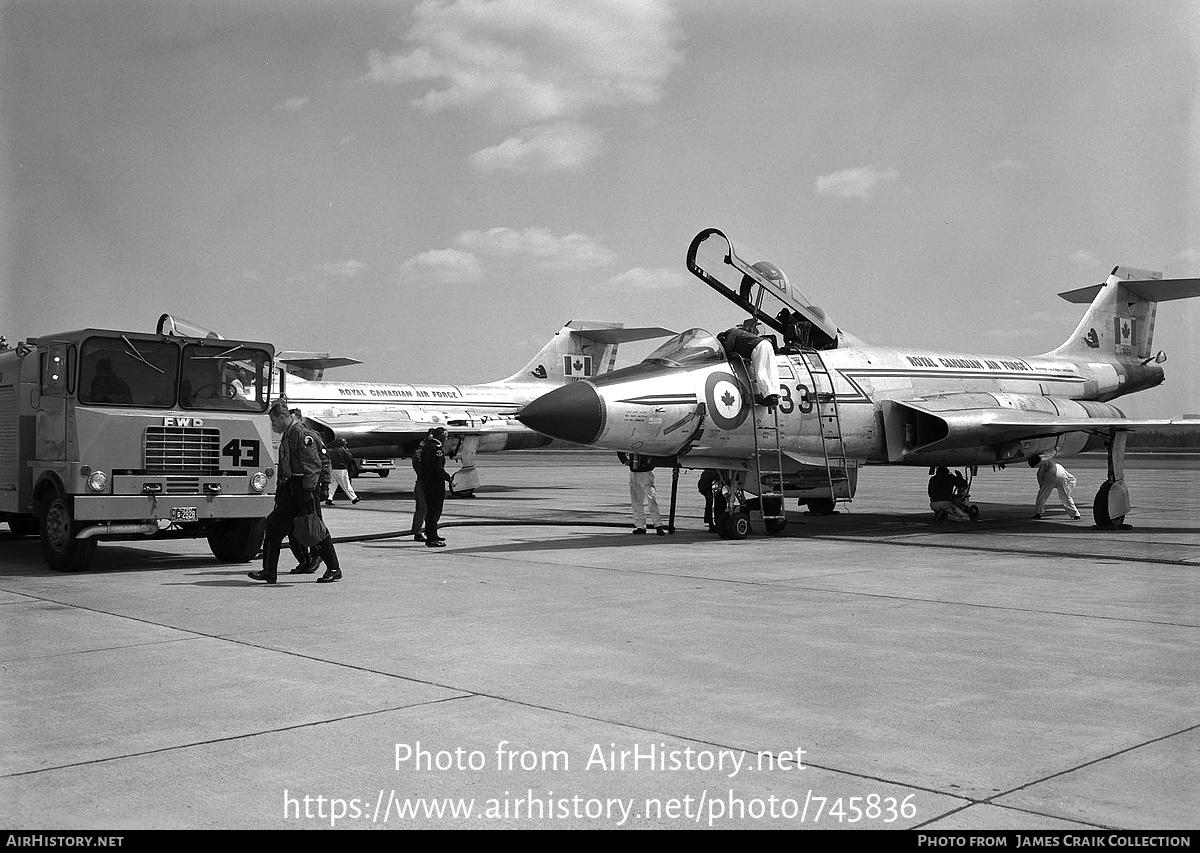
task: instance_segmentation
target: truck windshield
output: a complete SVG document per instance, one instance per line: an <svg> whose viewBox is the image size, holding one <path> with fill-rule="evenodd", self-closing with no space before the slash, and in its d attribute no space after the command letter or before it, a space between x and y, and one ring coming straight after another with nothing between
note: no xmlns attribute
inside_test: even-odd
<svg viewBox="0 0 1200 853"><path fill-rule="evenodd" d="M271 358L269 352L224 341L213 343L184 345L180 387L180 402L183 409L238 411L265 411L267 407Z"/></svg>
<svg viewBox="0 0 1200 853"><path fill-rule="evenodd" d="M175 406L180 349L175 343L132 338L123 335L116 337L90 337L81 345L78 388L80 401L88 404L165 408Z"/></svg>
<svg viewBox="0 0 1200 853"><path fill-rule="evenodd" d="M176 339L157 340L118 335L87 338L80 347L78 395L80 402L93 405L228 411L265 411L268 404L271 355L268 351L225 341L201 344L182 344Z"/></svg>

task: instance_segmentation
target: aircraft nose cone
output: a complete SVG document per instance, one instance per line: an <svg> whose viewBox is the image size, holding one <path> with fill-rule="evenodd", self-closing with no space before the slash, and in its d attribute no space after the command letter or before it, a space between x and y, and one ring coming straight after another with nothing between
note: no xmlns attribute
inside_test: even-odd
<svg viewBox="0 0 1200 853"><path fill-rule="evenodd" d="M560 387L527 404L516 417L519 421L530 428L551 437L581 444L592 444L598 439L603 428L604 414L601 398L589 382L579 381Z"/></svg>

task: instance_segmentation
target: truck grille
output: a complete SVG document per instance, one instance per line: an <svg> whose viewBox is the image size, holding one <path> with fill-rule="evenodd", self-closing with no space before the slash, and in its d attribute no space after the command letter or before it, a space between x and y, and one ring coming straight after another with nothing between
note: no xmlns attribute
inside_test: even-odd
<svg viewBox="0 0 1200 853"><path fill-rule="evenodd" d="M145 437L145 467L148 472L198 472L217 473L220 468L220 431L216 429L185 427L148 427Z"/></svg>

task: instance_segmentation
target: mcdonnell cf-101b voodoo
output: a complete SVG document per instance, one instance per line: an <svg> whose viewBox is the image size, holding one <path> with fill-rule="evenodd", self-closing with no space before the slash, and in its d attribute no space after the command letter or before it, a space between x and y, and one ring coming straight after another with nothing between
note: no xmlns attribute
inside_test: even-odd
<svg viewBox="0 0 1200 853"><path fill-rule="evenodd" d="M784 498L795 496L815 512L828 512L854 496L859 468L866 464L963 467L973 475L982 464L1000 468L1050 454L1063 457L1093 449L1107 449L1109 472L1092 505L1098 526L1121 526L1130 504L1122 470L1126 440L1131 431L1200 425L1200 421L1129 418L1110 401L1163 383L1165 354L1151 350L1157 303L1200 295L1200 279L1163 280L1160 274L1117 266L1104 283L1059 294L1066 300L1089 305L1074 332L1057 348L1042 355L1019 357L866 344L843 331L805 297L777 267L743 250L744 258L722 231L707 228L694 238L686 255L689 271L750 314L751 318L780 334L763 336L772 346L769 376L730 348L740 329L715 335L693 328L671 339L637 365L557 389L525 406L517 418L541 433L577 443L656 457L659 465L720 470L731 505L716 525L723 536L742 539L750 529L743 490L757 495L767 531L776 535L785 527Z"/></svg>

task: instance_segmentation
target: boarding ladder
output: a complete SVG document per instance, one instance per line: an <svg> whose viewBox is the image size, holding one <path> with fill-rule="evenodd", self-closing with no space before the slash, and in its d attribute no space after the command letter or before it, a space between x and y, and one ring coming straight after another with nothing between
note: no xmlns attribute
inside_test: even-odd
<svg viewBox="0 0 1200 853"><path fill-rule="evenodd" d="M832 378L818 350L806 349L802 350L801 359L810 377L812 390L811 395L817 420L831 498L835 504L852 502L852 491L850 487L847 457L840 422L836 391ZM839 496L838 489L840 485L845 485L845 496Z"/></svg>
<svg viewBox="0 0 1200 853"><path fill-rule="evenodd" d="M757 486L760 511L765 525L770 532L779 532L786 523L786 516L784 508L784 473L778 407L770 408L756 403L752 411L754 424L753 434L756 467L758 474ZM758 400L764 397L752 367L743 357L742 365L750 386L752 400ZM760 442L760 433L765 434L766 442Z"/></svg>

